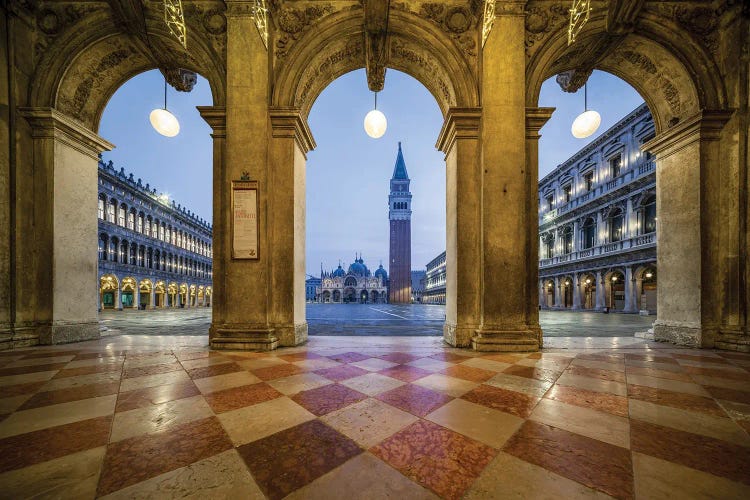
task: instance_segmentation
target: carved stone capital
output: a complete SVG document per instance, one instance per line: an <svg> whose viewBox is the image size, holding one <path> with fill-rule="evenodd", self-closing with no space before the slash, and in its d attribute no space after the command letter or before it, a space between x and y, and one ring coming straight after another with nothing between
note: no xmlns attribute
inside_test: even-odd
<svg viewBox="0 0 750 500"><path fill-rule="evenodd" d="M19 112L28 122L32 128L32 138L37 139L56 139L98 161L99 153L112 150L115 146L81 124L77 121L58 111L53 108L46 107L44 108L19 108Z"/></svg>
<svg viewBox="0 0 750 500"><path fill-rule="evenodd" d="M162 73L169 84L171 86L176 90L182 92L191 92L197 82L197 74L192 71L180 68L166 68L161 70Z"/></svg>
<svg viewBox="0 0 750 500"><path fill-rule="evenodd" d="M285 107L274 107L269 110L269 114L271 123L272 136L276 138L293 138L303 153L313 150L316 146L313 136L306 122L303 118L299 108Z"/></svg>
<svg viewBox="0 0 750 500"><path fill-rule="evenodd" d="M222 138L226 137L226 109L222 106L198 106L197 108L201 116L209 125L212 129L212 138Z"/></svg>
<svg viewBox="0 0 750 500"><path fill-rule="evenodd" d="M448 154L458 139L479 139L482 113L481 108L465 108L453 107L448 110L442 127L437 140L436 147L441 151Z"/></svg>
<svg viewBox="0 0 750 500"><path fill-rule="evenodd" d="M653 139L641 145L640 149L664 157L669 155L696 141L714 141L719 140L721 130L733 114L735 110L703 110L698 113L658 135Z"/></svg>
<svg viewBox="0 0 750 500"><path fill-rule="evenodd" d="M550 107L526 107L526 139L538 139L540 136L539 131L547 122L551 117L556 108Z"/></svg>

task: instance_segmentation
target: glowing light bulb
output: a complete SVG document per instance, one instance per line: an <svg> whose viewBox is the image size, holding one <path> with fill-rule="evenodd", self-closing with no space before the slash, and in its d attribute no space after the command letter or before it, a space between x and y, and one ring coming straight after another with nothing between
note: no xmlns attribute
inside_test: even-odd
<svg viewBox="0 0 750 500"><path fill-rule="evenodd" d="M601 117L599 113L593 110L589 110L580 114L574 121L571 128L572 135L577 138L585 138L591 136L599 127L601 123Z"/></svg>
<svg viewBox="0 0 750 500"><path fill-rule="evenodd" d="M385 134L387 127L387 121L385 116L381 111L374 109L368 112L364 120L364 128L369 137L376 139L381 137Z"/></svg>
<svg viewBox="0 0 750 500"><path fill-rule="evenodd" d="M179 134L180 128L177 118L169 111L163 108L157 108L152 111L149 116L150 123L157 132L162 135L168 137L173 137Z"/></svg>

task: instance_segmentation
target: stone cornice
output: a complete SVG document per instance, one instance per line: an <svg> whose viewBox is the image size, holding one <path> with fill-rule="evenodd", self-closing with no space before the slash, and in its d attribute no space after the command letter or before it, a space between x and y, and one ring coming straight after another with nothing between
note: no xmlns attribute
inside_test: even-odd
<svg viewBox="0 0 750 500"><path fill-rule="evenodd" d="M315 141L306 121L302 117L300 108L288 107L274 107L269 110L272 132L272 136L278 138L293 138L304 154L311 150L315 149L316 145Z"/></svg>
<svg viewBox="0 0 750 500"><path fill-rule="evenodd" d="M650 141L641 146L641 150L645 150L662 157L667 157L698 140L715 141L719 139L721 130L733 114L735 110L702 110L691 117L662 133Z"/></svg>
<svg viewBox="0 0 750 500"><path fill-rule="evenodd" d="M55 138L78 151L98 160L99 153L112 150L115 146L90 130L77 121L51 107L42 108L18 108L19 112L28 122L32 128L32 135L35 139L46 138Z"/></svg>
<svg viewBox="0 0 750 500"><path fill-rule="evenodd" d="M202 117L209 125L212 129L212 138L226 138L226 108L222 106L196 106L197 109Z"/></svg>
<svg viewBox="0 0 750 500"><path fill-rule="evenodd" d="M436 143L436 148L447 154L451 151L457 139L478 139L480 130L482 113L481 108L470 108L450 107L447 113Z"/></svg>
<svg viewBox="0 0 750 500"><path fill-rule="evenodd" d="M538 139L540 136L539 131L547 122L551 117L556 108L552 107L526 107L526 117L525 121L526 127L526 139Z"/></svg>
<svg viewBox="0 0 750 500"><path fill-rule="evenodd" d="M226 17L253 17L254 15L255 2L252 0L224 0L226 5Z"/></svg>

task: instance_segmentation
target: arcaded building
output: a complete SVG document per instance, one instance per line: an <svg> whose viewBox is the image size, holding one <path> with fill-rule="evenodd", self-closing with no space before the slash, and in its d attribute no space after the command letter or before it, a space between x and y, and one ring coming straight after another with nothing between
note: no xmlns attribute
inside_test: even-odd
<svg viewBox="0 0 750 500"><path fill-rule="evenodd" d="M148 184L125 172L124 168L116 169L111 161L106 162L98 161L98 281L100 309L132 309L177 308L210 306L212 296L212 226L182 206L160 194Z"/></svg>
<svg viewBox="0 0 750 500"><path fill-rule="evenodd" d="M539 184L539 303L543 309L575 309L654 313L657 309L657 224L656 167L653 155L641 147L654 137L654 123L647 105L642 104L543 178Z"/></svg>
<svg viewBox="0 0 750 500"><path fill-rule="evenodd" d="M446 252L444 251L429 262L426 266L424 291L422 295L422 302L426 304L445 304L446 298Z"/></svg>

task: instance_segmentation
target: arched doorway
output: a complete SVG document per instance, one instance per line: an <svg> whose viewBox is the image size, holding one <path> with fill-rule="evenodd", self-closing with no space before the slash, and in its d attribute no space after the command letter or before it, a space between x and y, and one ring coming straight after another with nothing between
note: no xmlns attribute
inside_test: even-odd
<svg viewBox="0 0 750 500"><path fill-rule="evenodd" d="M166 307L166 286L164 281L158 281L154 287L155 298L154 303L154 307L161 308Z"/></svg>
<svg viewBox="0 0 750 500"><path fill-rule="evenodd" d="M120 298L119 289L119 281L115 275L107 274L109 275L103 275L100 279L100 299L101 309L123 309L119 302Z"/></svg>
<svg viewBox="0 0 750 500"><path fill-rule="evenodd" d="M177 283L171 282L168 287L168 307L177 307L178 299L178 288Z"/></svg>
<svg viewBox="0 0 750 500"><path fill-rule="evenodd" d="M140 281L139 286L139 296L138 309L152 309L153 307L155 297L154 293L153 282L149 279L145 279Z"/></svg>
<svg viewBox="0 0 750 500"><path fill-rule="evenodd" d="M567 309L573 307L573 303L574 289L575 287L573 278L570 276L565 276L561 278L561 282L560 286L561 290L561 295L562 306Z"/></svg>
<svg viewBox="0 0 750 500"><path fill-rule="evenodd" d="M136 280L132 277L127 277L122 279L122 284L121 299L123 308L138 308L138 303L136 299L136 293L137 289L136 284Z"/></svg>
<svg viewBox="0 0 750 500"><path fill-rule="evenodd" d="M554 280L550 280L545 282L543 287L544 297L544 304L546 308L554 308L556 303L555 299L556 295L555 284Z"/></svg>
<svg viewBox="0 0 750 500"><path fill-rule="evenodd" d="M580 278L580 283L582 298L582 308L589 310L595 309L597 307L596 292L597 289L596 276L592 274L587 274Z"/></svg>
<svg viewBox="0 0 750 500"><path fill-rule="evenodd" d="M625 310L626 300L626 282L624 273L618 270L605 274L606 307L611 311L621 311Z"/></svg>

